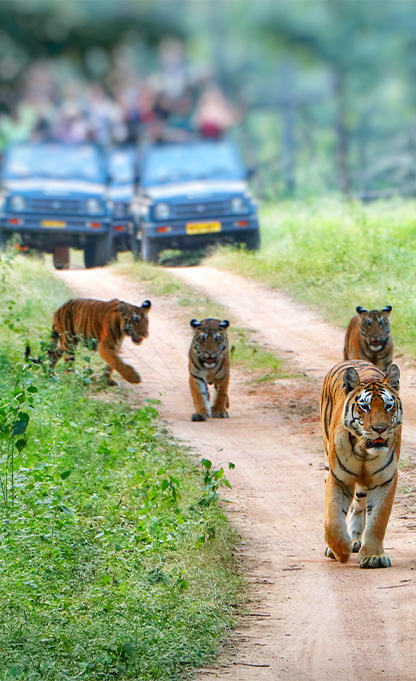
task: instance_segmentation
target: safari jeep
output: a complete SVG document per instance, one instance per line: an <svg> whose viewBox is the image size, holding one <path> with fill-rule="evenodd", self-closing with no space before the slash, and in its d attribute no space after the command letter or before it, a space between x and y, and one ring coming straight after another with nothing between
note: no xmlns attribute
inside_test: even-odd
<svg viewBox="0 0 416 681"><path fill-rule="evenodd" d="M105 163L98 149L92 145L65 145L57 143L16 144L6 151L2 164L1 181L3 200L0 218L0 243L6 243L13 234L18 234L22 246L53 253L56 267L64 266L69 247L84 250L85 267L103 266L110 260L113 251L110 209L107 204L107 177Z"/></svg>

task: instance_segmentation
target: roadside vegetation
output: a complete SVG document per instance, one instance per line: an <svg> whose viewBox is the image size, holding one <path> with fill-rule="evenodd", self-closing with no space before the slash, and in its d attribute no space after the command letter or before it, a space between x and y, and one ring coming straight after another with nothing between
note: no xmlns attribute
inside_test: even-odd
<svg viewBox="0 0 416 681"><path fill-rule="evenodd" d="M2 604L0 615L0 680L51 681L130 679L171 681L185 678L190 669L207 663L216 654L222 634L233 625L236 603L241 602L242 584L232 555L236 538L218 503L220 488L227 484L228 465L219 462L199 462L166 434L158 422L157 404L138 404L132 390L119 388L106 390L97 377L101 365L87 349L78 353L77 371L67 376L62 362L54 379L41 365L23 363L24 346L29 339L34 357L45 352L53 310L70 296L67 290L37 259L4 257L0 264L1 317L0 370L2 389L0 404L0 520L1 524L0 585Z"/></svg>
<svg viewBox="0 0 416 681"><path fill-rule="evenodd" d="M192 333L189 324L191 318L203 319L209 317L229 319L231 323L228 333L230 343L231 357L232 364L249 373L251 382L266 382L288 377L293 375L293 370L278 356L256 340L253 332L249 329L238 326L224 306L198 292L161 267L140 261L132 262L129 256L121 256L113 268L115 272L136 280L142 280L150 294L167 297L175 302L183 311L184 331L188 330L190 342L192 337Z"/></svg>
<svg viewBox="0 0 416 681"><path fill-rule="evenodd" d="M393 305L392 324L396 347L416 355L416 298L414 293L416 285L416 202L399 199L365 205L357 202L349 202L329 198L310 201L296 201L268 204L261 211L262 248L258 253L249 253L230 248L222 248L206 263L221 268L227 268L276 288L285 289L302 301L314 305L325 318L346 327L358 304L370 309Z"/></svg>

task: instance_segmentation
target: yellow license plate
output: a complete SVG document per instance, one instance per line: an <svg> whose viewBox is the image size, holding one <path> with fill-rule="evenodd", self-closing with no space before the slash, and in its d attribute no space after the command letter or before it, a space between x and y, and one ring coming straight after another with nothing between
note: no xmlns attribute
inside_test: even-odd
<svg viewBox="0 0 416 681"><path fill-rule="evenodd" d="M53 220L45 220L41 221L41 227L52 228L65 228L67 224L65 221Z"/></svg>
<svg viewBox="0 0 416 681"><path fill-rule="evenodd" d="M221 230L221 222L199 222L197 223L187 223L186 230L187 234L192 235L198 234L220 232Z"/></svg>

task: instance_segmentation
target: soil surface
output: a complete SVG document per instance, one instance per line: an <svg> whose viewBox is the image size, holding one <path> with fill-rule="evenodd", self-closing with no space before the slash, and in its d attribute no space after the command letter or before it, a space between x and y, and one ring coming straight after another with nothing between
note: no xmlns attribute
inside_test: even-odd
<svg viewBox="0 0 416 681"><path fill-rule="evenodd" d="M227 473L233 489L227 492L229 516L241 535L240 559L251 586L250 600L242 613L240 626L226 642L216 666L200 671L197 677L245 681L375 681L414 681L416 674L416 588L416 466L416 370L401 357L396 360L402 371L402 394L405 411L404 439L398 492L386 536L385 546L394 566L390 569L360 570L355 557L344 566L324 557L323 520L324 494L323 449L318 411L319 387L326 372L342 358L343 332L324 322L318 315L277 292L270 291L241 277L204 267L169 270L195 289L228 307L233 318L242 326L253 329L257 339L286 359L298 377L257 385L241 372L232 370L230 419L191 423L192 403L188 386L187 354L191 337L190 314L171 300L151 296L142 283L122 278L107 269L61 271L56 273L78 295L108 299L116 297L138 304L147 297L151 297L150 336L139 348L126 339L121 354L140 371L143 383L133 389L139 403L148 397L161 399L160 411L172 433L202 456L219 463L232 461L237 467Z"/></svg>

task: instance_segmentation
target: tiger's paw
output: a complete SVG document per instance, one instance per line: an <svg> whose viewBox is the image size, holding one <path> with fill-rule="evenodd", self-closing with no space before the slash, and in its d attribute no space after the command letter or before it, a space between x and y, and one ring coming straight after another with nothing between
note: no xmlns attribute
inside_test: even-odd
<svg viewBox="0 0 416 681"><path fill-rule="evenodd" d="M110 386L118 386L118 382L113 379L108 379L107 381L107 385Z"/></svg>
<svg viewBox="0 0 416 681"><path fill-rule="evenodd" d="M131 371L127 372L125 376L124 377L128 382L133 384L137 384L141 383L141 378L140 374L133 369Z"/></svg>
<svg viewBox="0 0 416 681"><path fill-rule="evenodd" d="M337 556L334 552L329 546L327 546L325 552L325 556L330 558L336 560L341 563L344 563L348 561L350 555L350 551L346 549L342 552L340 552Z"/></svg>
<svg viewBox="0 0 416 681"><path fill-rule="evenodd" d="M362 558L360 562L360 568L368 569L375 568L386 568L391 567L391 558L386 554L376 556L378 555L367 555Z"/></svg>
<svg viewBox="0 0 416 681"><path fill-rule="evenodd" d="M361 547L361 541L357 540L353 540L351 543L351 552L353 553L357 553L360 551Z"/></svg>
<svg viewBox="0 0 416 681"><path fill-rule="evenodd" d="M227 412L226 411L218 412L213 411L212 414L212 418L229 418L229 416Z"/></svg>
<svg viewBox="0 0 416 681"><path fill-rule="evenodd" d="M191 418L192 421L195 422L199 421L203 421L207 420L207 416L206 414L194 413Z"/></svg>

